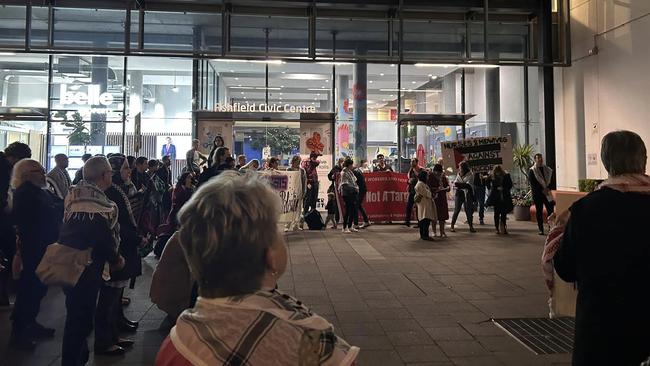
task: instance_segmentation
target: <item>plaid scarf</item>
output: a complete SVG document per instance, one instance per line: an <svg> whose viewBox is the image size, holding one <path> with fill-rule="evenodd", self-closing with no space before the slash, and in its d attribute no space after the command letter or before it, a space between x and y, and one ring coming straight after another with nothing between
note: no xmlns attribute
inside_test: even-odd
<svg viewBox="0 0 650 366"><path fill-rule="evenodd" d="M200 297L195 307L184 311L179 317L175 327L171 330L170 338L177 351L193 365L243 365L256 366L307 365L345 366L352 365L359 352L358 347L352 347L334 334L332 325L323 318L313 314L297 300L276 290L268 291L261 290L249 295L210 299Z"/></svg>

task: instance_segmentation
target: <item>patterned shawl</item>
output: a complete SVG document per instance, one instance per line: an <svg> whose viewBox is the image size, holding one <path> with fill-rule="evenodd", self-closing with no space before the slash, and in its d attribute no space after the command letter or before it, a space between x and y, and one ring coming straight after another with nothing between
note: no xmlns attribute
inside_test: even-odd
<svg viewBox="0 0 650 366"><path fill-rule="evenodd" d="M543 188L547 188L550 186L553 173L553 169L545 165L541 167L537 166L538 165L534 165L529 169L532 170L535 177L538 182ZM545 195L549 202L554 201L554 200L550 192ZM541 173L539 168L542 168L543 174Z"/></svg>
<svg viewBox="0 0 650 366"><path fill-rule="evenodd" d="M541 262L545 281L548 290L551 295L554 287L554 270L552 262L554 256L561 244L565 228L570 216L570 212L569 211L559 216L549 234L545 244ZM623 192L650 194L650 176L643 174L629 174L609 178L599 185L597 189L608 188Z"/></svg>
<svg viewBox="0 0 650 366"><path fill-rule="evenodd" d="M69 188L72 184L67 170L58 167L54 167L46 176L47 184L60 199L65 199L67 193Z"/></svg>
<svg viewBox="0 0 650 366"><path fill-rule="evenodd" d="M120 240L119 236L120 228L118 221L118 209L116 204L108 199L104 193L95 185L82 180L77 185L70 187L64 202L64 221L67 222L72 219L77 219L86 216L92 219L93 215L99 215L105 218L109 224L115 245L119 248ZM107 281L110 279L108 263L104 265L103 279Z"/></svg>
<svg viewBox="0 0 650 366"><path fill-rule="evenodd" d="M334 334L332 325L323 318L313 314L297 300L276 290L268 291L260 291L249 295L210 299L199 297L195 307L184 311L179 317L175 327L171 330L170 338L177 351L192 364L201 366L226 365L271 366L296 365L312 366L319 365L332 366L336 365L345 366L352 365L359 352L359 348L351 346Z"/></svg>

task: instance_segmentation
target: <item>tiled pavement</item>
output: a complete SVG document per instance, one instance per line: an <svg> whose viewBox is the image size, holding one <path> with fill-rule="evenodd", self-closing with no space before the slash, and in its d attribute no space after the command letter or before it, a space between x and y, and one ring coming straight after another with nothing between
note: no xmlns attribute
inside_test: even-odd
<svg viewBox="0 0 650 366"><path fill-rule="evenodd" d="M418 230L395 225L376 225L357 234L343 234L339 231L298 232L287 235L290 254L290 265L280 284L281 288L296 296L334 324L338 332L351 343L361 347L359 365L480 365L553 365L570 363L569 355L537 356L509 337L489 321L491 317L542 317L547 315L546 295L539 266L543 238L536 235L536 227L529 223L510 222L510 237L496 236L490 226L479 227L479 233L470 234L462 224L457 233L448 233L449 238L432 242L418 241ZM136 347L121 358L96 358L93 365L151 365L165 332L158 329L164 314L148 301L148 289L154 258L146 258L145 275L139 279L135 290L129 294L135 302L127 308L127 317L140 320L141 326L135 337ZM58 329L56 339L42 343L33 353L19 352L6 348L9 329L8 313L0 311L0 365L57 365L60 361L60 348L65 311L61 291L51 290L42 306L41 322Z"/></svg>

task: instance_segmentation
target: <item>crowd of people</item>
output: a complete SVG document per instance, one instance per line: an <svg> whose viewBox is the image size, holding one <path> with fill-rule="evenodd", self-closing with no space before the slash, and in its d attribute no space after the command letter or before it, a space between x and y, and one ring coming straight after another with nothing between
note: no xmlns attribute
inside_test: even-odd
<svg viewBox="0 0 650 366"><path fill-rule="evenodd" d="M167 314L172 330L160 347L155 364L163 366L245 363L253 365L288 364L353 365L360 349L338 337L330 323L278 288L278 281L286 270L288 258L284 236L277 229L279 222L279 196L255 171L262 169L273 173L279 169L279 159L247 161L246 156L233 157L221 138L216 139L208 157L198 152L198 140L186 154L187 164L173 186L169 155L159 160L115 154L83 157L84 164L71 181L67 171L68 158L61 154L55 156L56 166L47 174L25 143L13 142L0 155L0 237L0 305L9 304L9 277L17 279L11 338L12 347L33 349L39 340L53 337L55 331L36 322L42 300L53 280L40 276L45 271L62 281L66 308L62 356L62 365L84 365L89 359L88 336L95 330L93 353L108 356L124 354L135 342L124 335L137 330L139 323L126 318L123 310L130 300L124 293L142 273L142 257L153 251L160 259L153 275L150 297ZM607 135L603 141L602 160L610 176L597 191L574 205L570 211L552 219L550 256L558 274L565 280L578 282L578 297L574 364L584 365L625 359L631 365L648 357L648 272L649 250L643 235L645 209L650 203L650 179L645 173L647 154L642 140L634 133L623 131ZM464 210L470 232L475 232L473 214L478 207L480 224L484 224L484 207L493 207L496 233L507 234L507 215L512 209L512 177L499 165L488 174L474 173L467 162L461 162L452 184L439 161L431 170L421 168L417 159L413 159L408 174L408 202L405 220L409 226L415 206L421 240L433 240L429 229L433 223L433 236L446 237L445 228L449 215L447 196L453 184L455 205L450 229L454 232L459 213ZM332 222L334 229L341 220L344 234L372 225L362 206L366 192L364 173L368 163L355 164L351 158L340 158L330 173L326 223ZM314 152L304 161L296 155L287 170L300 172L302 212L285 226L285 230L301 230L306 216L316 209L319 185L317 170L320 154ZM535 204L552 214L554 206L549 190L552 170L545 166L539 153L529 173ZM614 222L592 216L611 209L619 213ZM376 171L391 170L382 157L377 157ZM44 269L42 264L66 262L71 266ZM91 258L81 263L74 261L85 253ZM66 257L55 258L61 247L65 247ZM612 312L624 317L615 321ZM613 243L622 243L616 251Z"/></svg>

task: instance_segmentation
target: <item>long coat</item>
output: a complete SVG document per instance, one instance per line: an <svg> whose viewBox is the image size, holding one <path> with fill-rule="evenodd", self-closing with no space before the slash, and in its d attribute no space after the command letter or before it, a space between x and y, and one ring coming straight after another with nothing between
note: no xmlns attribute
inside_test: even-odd
<svg viewBox="0 0 650 366"><path fill-rule="evenodd" d="M436 208L433 202L433 197L429 188L427 184L419 180L415 186L415 193L421 195L423 199L416 203L418 211L418 219L421 220L425 219L429 219L433 221L437 220L437 215Z"/></svg>
<svg viewBox="0 0 650 366"><path fill-rule="evenodd" d="M560 277L567 282L577 282L578 291L576 310L576 322L573 359L573 365L638 365L650 355L650 242L647 231L650 194L625 193L609 188L602 188L577 201L570 209L571 215L564 232L561 245L554 257L554 267Z"/></svg>

